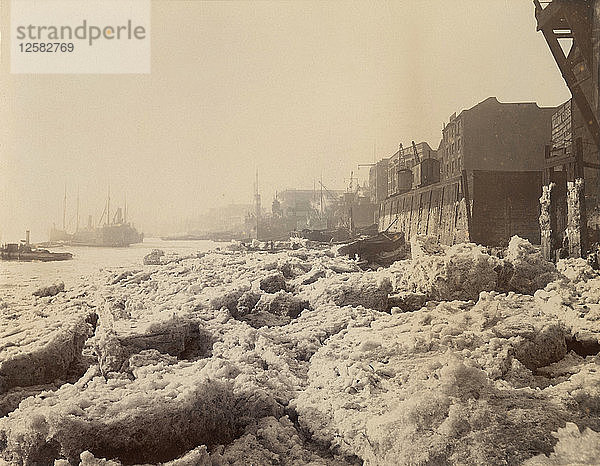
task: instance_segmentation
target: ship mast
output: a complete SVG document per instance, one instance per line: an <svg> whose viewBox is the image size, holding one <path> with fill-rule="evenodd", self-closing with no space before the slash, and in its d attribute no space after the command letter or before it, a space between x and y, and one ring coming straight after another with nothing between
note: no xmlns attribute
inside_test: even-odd
<svg viewBox="0 0 600 466"><path fill-rule="evenodd" d="M80 200L79 195L79 187L78 185L77 192L77 201L76 220L76 233L79 229L79 222L80 218L79 213Z"/></svg>
<svg viewBox="0 0 600 466"><path fill-rule="evenodd" d="M67 194L66 189L67 191L66 184L65 182L64 194L63 203L63 225L62 227L63 231L66 231L66 210Z"/></svg>
<svg viewBox="0 0 600 466"><path fill-rule="evenodd" d="M321 170L320 185L320 207L321 219L323 216L323 186L322 179L323 179L322 175L322 171Z"/></svg>
<svg viewBox="0 0 600 466"><path fill-rule="evenodd" d="M256 239L259 240L259 227L261 208L261 200L259 192L259 183L258 168L256 169L255 192L254 196L255 200L255 205L256 227Z"/></svg>
<svg viewBox="0 0 600 466"><path fill-rule="evenodd" d="M110 183L108 186L107 209L107 220L106 218L107 225L110 224Z"/></svg>

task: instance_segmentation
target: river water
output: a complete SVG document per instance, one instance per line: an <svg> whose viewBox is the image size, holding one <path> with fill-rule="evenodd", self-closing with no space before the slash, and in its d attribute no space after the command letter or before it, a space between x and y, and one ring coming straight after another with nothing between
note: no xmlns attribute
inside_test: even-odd
<svg viewBox="0 0 600 466"><path fill-rule="evenodd" d="M143 243L135 244L125 248L106 248L69 246L61 248L48 248L52 251L64 251L73 253L73 260L52 262L24 262L0 261L0 299L8 303L17 301L20 296L31 293L41 286L45 286L59 282L64 282L67 288L72 282L92 276L96 272L106 269L117 269L143 266L143 257L153 249L160 249L167 253L191 254L225 246L226 243L216 243L208 240L192 241L166 241L156 238L145 238Z"/></svg>

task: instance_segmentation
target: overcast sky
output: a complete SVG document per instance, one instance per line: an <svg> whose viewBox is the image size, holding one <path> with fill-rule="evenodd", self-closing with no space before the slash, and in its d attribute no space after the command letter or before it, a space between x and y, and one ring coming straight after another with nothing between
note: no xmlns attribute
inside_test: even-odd
<svg viewBox="0 0 600 466"><path fill-rule="evenodd" d="M1 45L0 96L0 241L17 240L30 227L34 240L45 240L52 222L62 223L62 197L66 182L71 220L79 185L82 217L101 214L109 182L114 206L127 197L130 214L143 231L151 232L221 204L251 202L255 168L259 169L264 204L269 205L277 188L312 188L314 179L323 176L325 186L341 189L352 170L365 178L367 170L356 165L377 158L390 156L400 143L425 140L437 149L442 124L452 114L494 95L501 101L535 101L541 106L557 106L570 96L541 34L536 32L533 5L530 0L400 0L392 2L214 2L155 0L152 4L152 72L148 75L11 75L7 42ZM1 0L2 34L9 26L8 0Z"/></svg>

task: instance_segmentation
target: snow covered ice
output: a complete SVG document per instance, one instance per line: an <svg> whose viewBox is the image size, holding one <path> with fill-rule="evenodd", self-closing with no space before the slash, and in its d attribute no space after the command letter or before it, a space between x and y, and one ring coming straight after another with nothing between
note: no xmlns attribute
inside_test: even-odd
<svg viewBox="0 0 600 466"><path fill-rule="evenodd" d="M104 271L79 282L65 283L64 289L0 303L0 457L6 464L93 465L147 464L188 465L265 464L593 464L600 454L600 275L582 260L563 260L555 266L542 260L539 250L516 236L499 255L473 243L446 247L421 237L412 242L412 258L394 263L391 267L368 272L330 250L305 248L281 252L212 251L202 256L162 257L127 271Z"/></svg>

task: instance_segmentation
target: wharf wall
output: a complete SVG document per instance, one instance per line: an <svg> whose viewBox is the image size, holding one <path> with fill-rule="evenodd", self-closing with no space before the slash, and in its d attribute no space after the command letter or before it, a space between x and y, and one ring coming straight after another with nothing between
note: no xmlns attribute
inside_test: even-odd
<svg viewBox="0 0 600 466"><path fill-rule="evenodd" d="M466 205L463 190L461 177L456 177L432 185L411 190L405 193L389 197L380 206L379 231L402 232L407 240L417 235L424 235L436 237L442 244L452 244L469 241L469 234Z"/></svg>
<svg viewBox="0 0 600 466"><path fill-rule="evenodd" d="M449 245L469 241L490 246L506 245L514 234L527 239L536 244L540 244L539 208L539 199L541 195L542 171L509 172L499 171L473 170L437 183L390 197L381 203L379 214L379 231L402 232L407 241L418 235L425 235L435 237L443 244Z"/></svg>

